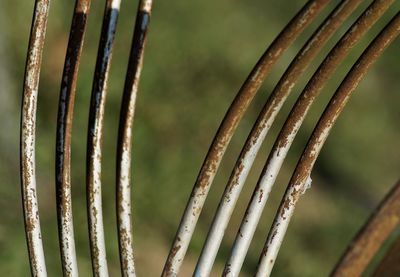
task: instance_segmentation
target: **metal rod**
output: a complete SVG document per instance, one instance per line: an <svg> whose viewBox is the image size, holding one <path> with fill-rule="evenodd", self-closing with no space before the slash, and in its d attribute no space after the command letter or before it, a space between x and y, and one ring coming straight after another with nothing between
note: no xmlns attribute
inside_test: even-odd
<svg viewBox="0 0 400 277"><path fill-rule="evenodd" d="M334 124L354 91L369 69L380 56L386 48L400 33L400 12L392 20L374 40L362 54L345 78L331 99L313 132L309 141L299 161L288 185L286 191L276 215L260 258L256 276L269 276L285 234L296 204L300 198L311 185L310 175L314 164ZM398 224L390 221L394 219L392 217L386 221L387 225L380 226L379 230L374 228L370 229L375 235L384 236ZM391 200L392 204L389 211L396 219L397 223L399 222L398 213L400 210L400 202ZM365 246L370 245L381 246L382 240L374 241L376 238L372 240L366 240ZM350 274L339 274L339 276L359 276L356 270L351 272L345 272ZM378 218L378 223L372 227L376 227L384 221L385 216ZM373 253L372 249L363 248L362 252L366 253L368 252ZM399 197L400 189L396 195ZM385 207L386 214L388 210Z"/></svg>
<svg viewBox="0 0 400 277"><path fill-rule="evenodd" d="M228 110L216 134L201 168L185 210L162 274L164 276L173 276L177 275L185 255L196 224L211 185L226 149L244 113L273 66L277 60L298 36L327 4L330 0L310 0L304 6L289 23L267 49L253 69L236 96Z"/></svg>
<svg viewBox="0 0 400 277"><path fill-rule="evenodd" d="M118 137L117 154L117 187L116 196L117 222L121 272L123 276L135 276L134 255L132 232L131 207L131 159L132 137L132 128L137 94L143 62L146 39L151 14L152 0L141 0L139 3L128 66L120 112L120 121Z"/></svg>
<svg viewBox="0 0 400 277"><path fill-rule="evenodd" d="M239 273L251 241L262 213L270 192L293 140L314 100L337 67L344 59L352 48L367 31L393 2L393 0L375 0L351 27L335 46L324 60L308 83L299 98L279 134L269 155L266 163L249 204L232 248L230 256L225 266L224 275L229 276L237 276Z"/></svg>
<svg viewBox="0 0 400 277"><path fill-rule="evenodd" d="M102 209L101 184L101 167L102 145L103 126L108 76L111 63L113 45L120 6L120 0L107 0L106 2L103 22L98 53L92 90L89 115L87 151L87 194L88 214L90 245L93 274L96 276L108 276L108 270L107 266Z"/></svg>
<svg viewBox="0 0 400 277"><path fill-rule="evenodd" d="M37 197L35 152L36 118L37 102L40 72L41 63L50 3L50 0L36 0L31 28L25 71L22 101L20 143L21 188L23 201L23 208L25 229L30 265L32 276L47 276L40 225L38 201Z"/></svg>
<svg viewBox="0 0 400 277"><path fill-rule="evenodd" d="M333 276L356 276L361 275L381 246L389 236L400 223L400 181L399 180L395 186L389 192L374 212L349 245L345 252L331 274ZM379 275L383 277L388 275Z"/></svg>
<svg viewBox="0 0 400 277"><path fill-rule="evenodd" d="M75 247L72 210L71 187L71 139L75 94L80 60L86 27L87 19L90 9L91 0L76 0L70 33L64 66L62 78L58 110L56 141L56 192L59 238L62 266L64 276L78 276L78 271Z"/></svg>
<svg viewBox="0 0 400 277"><path fill-rule="evenodd" d="M383 276L400 276L400 265L399 260L400 262L400 235L395 242L393 244L382 260L380 262L372 276L376 277ZM400 214L398 211L397 215L399 215ZM400 202L398 199L397 202Z"/></svg>
<svg viewBox="0 0 400 277"><path fill-rule="evenodd" d="M340 2L305 44L299 52L281 78L271 94L257 120L245 144L233 170L213 221L195 271L195 276L209 276L224 234L236 203L257 154L271 126L289 94L297 81L312 60L332 35L341 25L344 21L356 8L362 0L346 0Z"/></svg>

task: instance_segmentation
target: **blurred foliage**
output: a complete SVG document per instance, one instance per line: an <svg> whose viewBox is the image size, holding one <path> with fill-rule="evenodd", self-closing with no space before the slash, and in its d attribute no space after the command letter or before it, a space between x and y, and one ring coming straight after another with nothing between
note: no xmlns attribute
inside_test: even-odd
<svg viewBox="0 0 400 277"><path fill-rule="evenodd" d="M297 0L284 5L282 1L222 1L155 1L134 125L133 188L135 238L138 273L143 276L152 276L160 273L187 199L209 145L225 112L245 78L263 51L305 1ZM396 41L385 53L361 84L336 125L320 156L313 173L313 187L300 202L274 270L275 276L326 276L352 237L384 194L399 177L400 108L399 77L400 41ZM0 12L0 170L2 185L0 189L0 275L27 276L29 271L23 227L20 193L18 148L19 114L24 66L34 1L2 0ZM60 269L54 189L54 167L56 116L60 82L74 1L52 1L44 54L39 93L37 133L37 176L43 235L49 276L60 276ZM85 204L85 149L89 99L105 1L93 1L79 76L74 117L72 160L73 208L79 266L82 276L90 275L90 263ZM109 264L111 276L119 275L119 267L115 220L115 172L116 140L120 102L136 11L137 1L122 1L108 91L105 122L103 166L104 213ZM333 1L280 60L256 97L232 141L210 193L193 239L182 275L187 277L194 266L225 184L243 143L260 109L282 73L303 43L338 1ZM253 272L268 229L282 194L298 158L319 116L333 92L364 48L400 7L398 1L352 52L323 90L302 128L279 177L256 233L243 269L244 276ZM333 38L311 65L309 70L299 82L270 133L250 175L224 239L213 275L221 272L250 196L274 139L297 96L325 55L370 1L365 1Z"/></svg>

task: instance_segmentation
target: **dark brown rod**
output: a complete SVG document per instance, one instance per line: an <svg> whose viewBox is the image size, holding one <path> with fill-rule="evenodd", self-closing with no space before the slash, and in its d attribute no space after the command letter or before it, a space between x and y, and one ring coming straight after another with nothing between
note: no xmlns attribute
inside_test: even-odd
<svg viewBox="0 0 400 277"><path fill-rule="evenodd" d="M372 214L366 223L351 242L332 272L331 276L360 276L369 264L372 259L379 250L382 245L394 230L400 223L400 181L398 181L394 187L390 190ZM386 262L381 264L379 271L388 270L391 268L383 268L383 264L390 265ZM398 269L400 269L399 264L400 266L399 260L396 260ZM380 276L398 276L396 275L377 275ZM391 259L390 255L387 255L387 261ZM398 244L396 248L400 248Z"/></svg>
<svg viewBox="0 0 400 277"><path fill-rule="evenodd" d="M93 83L89 114L87 149L87 167L86 171L87 193L87 203L89 228L90 246L92 261L92 267L94 276L108 276L108 271L106 255L102 209L101 176L102 141L108 76L111 63L113 45L120 5L120 0L106 0L105 9L99 46Z"/></svg>
<svg viewBox="0 0 400 277"><path fill-rule="evenodd" d="M374 277L391 276L400 276L400 236L399 236L385 255L375 270L373 274ZM398 216L400 213L399 211Z"/></svg>
<svg viewBox="0 0 400 277"><path fill-rule="evenodd" d="M58 222L59 240L60 246L62 267L64 276L78 276L78 270L75 247L73 224L71 190L71 139L73 116L74 104L79 66L83 45L86 27L87 19L90 9L91 0L76 0L72 21L62 77L58 111L56 142L56 193Z"/></svg>
<svg viewBox="0 0 400 277"><path fill-rule="evenodd" d="M22 101L20 132L20 153L21 185L25 230L32 276L47 276L40 224L36 180L35 142L36 130L36 122L37 102L42 55L45 38L49 9L50 0L36 0L35 3L27 56L25 71Z"/></svg>

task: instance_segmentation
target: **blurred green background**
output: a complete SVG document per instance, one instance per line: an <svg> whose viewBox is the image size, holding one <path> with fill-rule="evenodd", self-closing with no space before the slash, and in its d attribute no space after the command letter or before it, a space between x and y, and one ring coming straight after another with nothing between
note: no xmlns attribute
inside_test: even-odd
<svg viewBox="0 0 400 277"><path fill-rule="evenodd" d="M137 270L140 276L156 276L160 273L187 200L209 145L223 116L243 81L264 50L305 1L256 0L252 1L156 1L154 5L134 125L133 176L134 221ZM396 40L361 84L337 123L318 160L312 175L313 185L299 204L273 272L277 276L326 276L353 236L383 196L399 178L400 114L400 40ZM0 174L0 276L28 276L29 270L23 226L19 173L19 125L21 94L25 60L34 1L16 0L2 0L0 4ZM49 276L60 276L61 272L56 221L54 171L56 116L61 76L74 1L58 1L52 0L39 89L37 136L37 177L43 239ZM104 5L104 1L93 1L79 75L74 118L72 158L73 207L78 259L81 276L87 276L91 273L85 202L85 162L88 109ZM116 139L121 96L135 18L137 2L124 0L121 7L106 105L103 165L103 194L108 262L111 276L119 276L115 210L115 171ZM201 216L182 271L182 276L191 275L221 194L237 157L250 129L266 99L288 64L311 33L339 1L334 0L286 53L276 66L250 107L228 149ZM243 276L250 276L253 271L277 206L299 156L319 116L333 92L368 43L400 8L397 1L351 53L332 78L311 110L285 163L257 230L242 272ZM257 159L238 204L219 253L213 275L221 273L243 213L274 139L297 96L325 55L370 1L365 1L335 35L311 65L282 110Z"/></svg>

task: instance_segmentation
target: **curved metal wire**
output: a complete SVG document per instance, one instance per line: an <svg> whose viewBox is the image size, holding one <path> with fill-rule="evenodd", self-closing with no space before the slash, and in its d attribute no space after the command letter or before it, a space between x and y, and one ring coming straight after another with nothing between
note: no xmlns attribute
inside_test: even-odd
<svg viewBox="0 0 400 277"><path fill-rule="evenodd" d="M88 16L90 9L91 0L77 0L75 4L67 50L62 77L61 88L58 109L57 129L56 140L56 193L59 239L63 272L64 276L78 276L78 271L75 247L72 210L71 187L71 142L73 114L76 87L81 53L82 51Z"/></svg>
<svg viewBox="0 0 400 277"><path fill-rule="evenodd" d="M196 224L212 182L214 178L225 151L244 113L264 80L277 60L297 37L308 25L324 7L328 4L329 0L310 0L304 6L295 16L266 50L242 86L226 114L216 134L201 168L183 216L163 270L162 276L173 276L177 275L185 255Z"/></svg>
<svg viewBox="0 0 400 277"><path fill-rule="evenodd" d="M120 0L107 0L106 2L103 22L98 53L94 78L90 105L88 131L87 154L87 196L90 248L92 259L92 267L94 276L108 276L108 272L106 256L102 210L101 185L101 171L102 141L104 114L105 110L106 92L109 71L111 63L113 45L120 5Z"/></svg>
<svg viewBox="0 0 400 277"><path fill-rule="evenodd" d="M135 29L132 42L131 50L121 106L117 153L117 187L116 198L118 237L119 243L121 270L123 276L135 276L134 257L132 233L131 208L131 158L132 136L132 128L134 116L135 106L139 83L143 62L147 31L150 19L152 4L152 0L141 0L139 3L135 25Z"/></svg>
<svg viewBox="0 0 400 277"><path fill-rule="evenodd" d="M22 101L20 144L21 189L22 190L23 206L25 230L30 262L31 272L33 276L47 276L40 225L39 212L37 197L35 150L36 122L37 101L39 82L40 70L42 59L42 54L46 31L50 1L48 0L36 0L34 10L32 25L30 35L25 71Z"/></svg>
<svg viewBox="0 0 400 277"><path fill-rule="evenodd" d="M229 276L237 276L239 273L253 236L267 200L270 192L285 158L292 143L307 113L313 102L331 75L359 40L380 17L393 2L393 0L375 0L357 20L330 52L315 73L306 86L292 110L280 132L269 155L266 163L255 189L238 232L228 260L225 266L224 275Z"/></svg>
<svg viewBox="0 0 400 277"><path fill-rule="evenodd" d="M399 180L382 201L374 212L359 232L352 241L331 274L333 276L360 276L364 270L380 248L380 247L394 230L400 223L400 182ZM399 28L399 23L397 23L397 28ZM396 31L398 35L400 31ZM388 275L380 275L384 277Z"/></svg>
<svg viewBox="0 0 400 277"><path fill-rule="evenodd" d="M400 237L398 237L384 257L380 262L380 263L375 270L373 274L374 277L385 276L399 276L400 274L400 262L399 264L400 256Z"/></svg>
<svg viewBox="0 0 400 277"><path fill-rule="evenodd" d="M281 78L268 99L243 147L240 155L233 170L215 215L204 246L195 270L195 275L200 276L208 276L210 272L232 213L256 156L270 128L284 103L298 79L305 70L311 61L334 33L341 25L344 21L356 8L360 4L361 0L346 0L340 2L305 44L299 52Z"/></svg>
<svg viewBox="0 0 400 277"><path fill-rule="evenodd" d="M298 163L290 181L275 217L273 224L269 232L267 240L261 256L256 276L268 276L270 274L278 252L297 202L310 185L310 177L311 171L321 149L338 117L354 91L371 66L383 52L386 48L400 33L400 11L367 48L352 68L333 96L315 128L307 145ZM386 236L396 225L399 221L398 213L400 210L400 205L398 201L393 201L390 195L389 200L391 204L390 209L390 213L396 215L385 222L384 226L377 226L383 223L384 217L378 216L379 220L372 219L374 223L370 230L374 234L383 237L379 238L370 236L379 241L374 242L361 239L365 242L364 246L371 246L371 249L362 248L365 255L357 256L360 258L357 265L353 264L351 267L353 271L345 271L339 264L339 270L343 269L343 271L336 271L334 275L339 276L359 276L359 269L365 268L363 257L372 257L374 252L374 247L380 245L381 239ZM380 211L388 213L388 207L386 207ZM394 223L390 221L396 219ZM351 249L357 251L355 247Z"/></svg>

